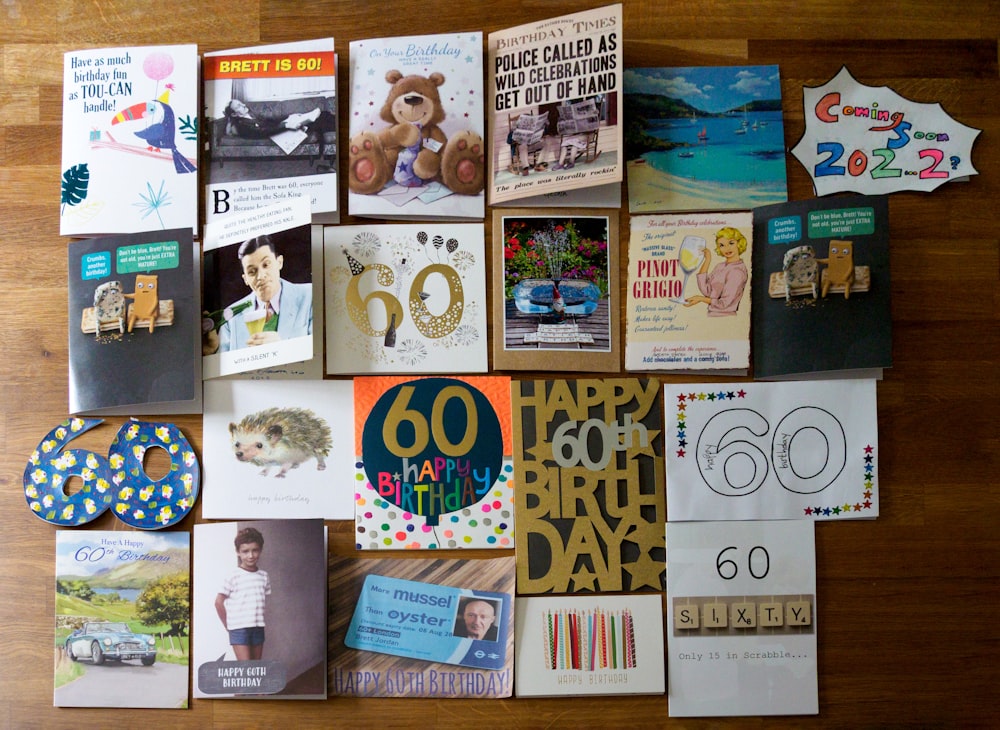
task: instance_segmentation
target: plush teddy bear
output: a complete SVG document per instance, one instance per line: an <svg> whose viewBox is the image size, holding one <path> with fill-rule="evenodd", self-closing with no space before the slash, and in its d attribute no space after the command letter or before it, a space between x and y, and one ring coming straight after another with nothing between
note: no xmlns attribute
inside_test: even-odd
<svg viewBox="0 0 1000 730"><path fill-rule="evenodd" d="M468 195L478 195L484 188L484 146L481 138L472 131L459 132L448 139L439 126L446 116L437 90L446 80L441 73L433 73L428 77L417 75L404 76L399 70L390 70L385 77L391 88L379 116L390 125L376 133L365 131L352 138L349 149L349 188L353 193L366 194L378 193L391 179L402 186L417 187L438 179L453 192Z"/></svg>

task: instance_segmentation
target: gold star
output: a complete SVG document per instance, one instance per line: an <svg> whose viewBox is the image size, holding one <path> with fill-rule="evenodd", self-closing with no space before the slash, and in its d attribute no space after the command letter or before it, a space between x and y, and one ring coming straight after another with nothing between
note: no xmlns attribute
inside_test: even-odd
<svg viewBox="0 0 1000 730"><path fill-rule="evenodd" d="M622 568L632 576L630 590L634 591L647 585L654 589L662 589L662 576L665 569L665 564L654 560L645 551L636 561L630 564L623 564Z"/></svg>
<svg viewBox="0 0 1000 730"><path fill-rule="evenodd" d="M651 548L656 547L663 548L665 545L665 534L664 527L662 522L655 522L651 523L641 519L637 524L632 527L625 535L624 540L636 544L644 554Z"/></svg>
<svg viewBox="0 0 1000 730"><path fill-rule="evenodd" d="M594 584L597 576L589 570L586 566L582 566L580 570L571 575L571 579L573 583L573 592L584 590L596 591Z"/></svg>

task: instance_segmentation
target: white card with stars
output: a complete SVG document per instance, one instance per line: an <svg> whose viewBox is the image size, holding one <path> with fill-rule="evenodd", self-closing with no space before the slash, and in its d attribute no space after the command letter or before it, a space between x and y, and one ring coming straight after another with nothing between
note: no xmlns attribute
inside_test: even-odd
<svg viewBox="0 0 1000 730"><path fill-rule="evenodd" d="M816 615L815 525L799 520L780 521L669 523L666 529L667 551L667 633L670 716L799 715L818 713Z"/></svg>
<svg viewBox="0 0 1000 730"><path fill-rule="evenodd" d="M774 383L672 384L665 386L667 512L669 521L792 519L825 520L878 517L878 454L876 388L875 380L841 380L831 381Z"/></svg>

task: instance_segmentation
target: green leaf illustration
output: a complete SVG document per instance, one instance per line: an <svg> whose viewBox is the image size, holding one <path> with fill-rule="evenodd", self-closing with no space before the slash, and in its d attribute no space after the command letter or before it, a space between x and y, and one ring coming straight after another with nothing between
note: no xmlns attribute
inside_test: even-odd
<svg viewBox="0 0 1000 730"><path fill-rule="evenodd" d="M73 206L79 204L86 198L89 181L89 171L87 163L80 163L63 172L61 188L61 202L63 206L68 205Z"/></svg>
<svg viewBox="0 0 1000 730"><path fill-rule="evenodd" d="M198 120L196 116L185 115L179 118L180 126L180 132L183 138L187 140L197 140L198 136Z"/></svg>

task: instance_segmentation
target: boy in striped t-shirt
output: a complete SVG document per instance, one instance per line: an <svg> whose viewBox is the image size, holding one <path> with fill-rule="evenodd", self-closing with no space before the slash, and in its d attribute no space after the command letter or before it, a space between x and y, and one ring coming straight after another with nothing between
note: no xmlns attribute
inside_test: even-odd
<svg viewBox="0 0 1000 730"><path fill-rule="evenodd" d="M229 639L237 660L260 660L265 638L264 618L265 598L271 591L267 572L259 568L258 563L264 543L263 535L256 528L248 527L238 531L234 541L238 564L237 570L226 579L215 601L216 610L223 624L229 633Z"/></svg>

